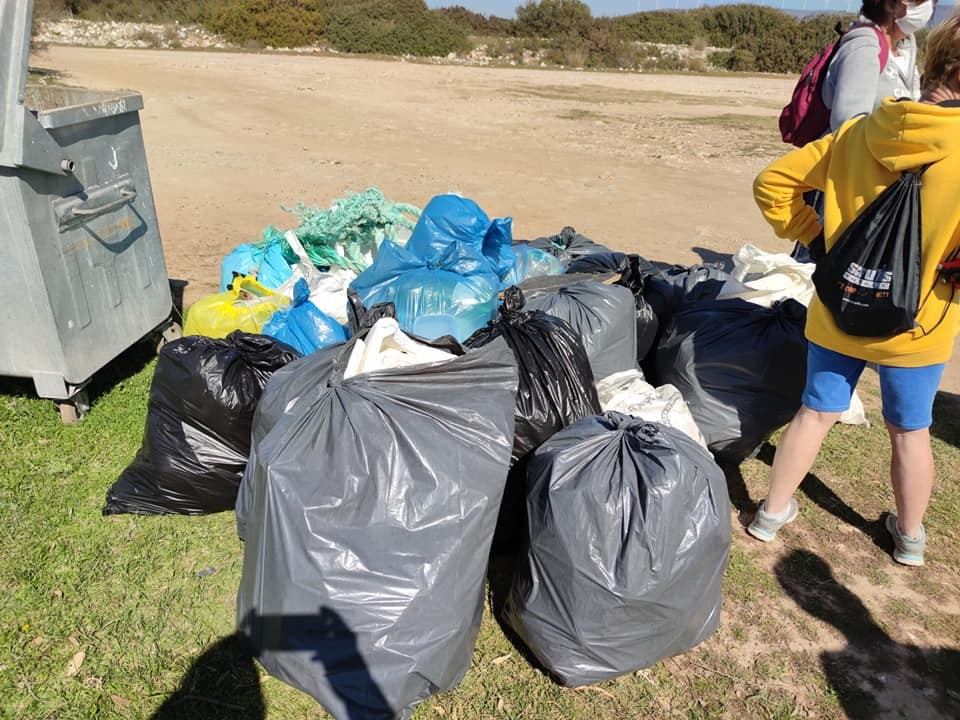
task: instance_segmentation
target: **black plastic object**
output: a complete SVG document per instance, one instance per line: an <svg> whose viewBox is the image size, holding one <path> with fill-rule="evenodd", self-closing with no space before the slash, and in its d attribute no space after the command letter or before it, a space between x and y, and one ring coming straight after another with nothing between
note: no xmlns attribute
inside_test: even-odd
<svg viewBox="0 0 960 720"><path fill-rule="evenodd" d="M246 539L237 618L267 672L315 697L335 718L357 720L409 718L416 703L457 684L469 667L483 609L488 553L510 459L517 378L516 362L502 340L448 361L381 370L342 379L342 370L356 341L323 349L279 371L265 390L254 422L250 460L237 502L238 531Z"/></svg>
<svg viewBox="0 0 960 720"><path fill-rule="evenodd" d="M656 313L644 296L644 278L656 273L656 267L642 256L617 252L587 254L570 263L567 274L580 273L616 273L619 277L618 284L628 288L633 294L636 307L637 347L637 363L641 362L655 346L659 333L660 323Z"/></svg>
<svg viewBox="0 0 960 720"><path fill-rule="evenodd" d="M669 266L643 276L644 285L643 294L650 310L657 318L657 325L653 332L653 339L646 353L638 353L643 372L654 384L659 385L668 382L657 377L654 359L655 350L669 326L676 311L680 308L692 303L716 299L729 275L718 263L691 266L677 265Z"/></svg>
<svg viewBox="0 0 960 720"><path fill-rule="evenodd" d="M921 177L927 166L915 172L905 172L865 208L842 233L818 264L812 278L818 297L831 314L838 327L848 335L868 337L888 337L914 328L920 301L922 233L920 199Z"/></svg>
<svg viewBox="0 0 960 720"><path fill-rule="evenodd" d="M636 308L633 294L630 290L617 284L607 285L594 281L586 281L563 288L554 293L528 294L526 307L532 310L541 310L552 316L565 320L581 338L591 366L594 380L600 380L614 373L637 368L637 337Z"/></svg>
<svg viewBox="0 0 960 720"><path fill-rule="evenodd" d="M555 435L531 456L528 474L529 550L519 565L504 608L504 617L544 666L565 686L579 686L613 678L685 651L709 637L718 627L721 602L721 584L731 541L730 512L724 473L700 445L680 431L613 412L585 419Z"/></svg>
<svg viewBox="0 0 960 720"><path fill-rule="evenodd" d="M529 241L529 245L546 250L561 260L565 265L582 256L597 253L610 253L610 249L577 232L573 227L566 226L557 235L539 238Z"/></svg>
<svg viewBox="0 0 960 720"><path fill-rule="evenodd" d="M152 381L143 441L137 456L108 491L103 514L202 514L232 510L248 456L253 415L266 382L276 370L301 356L296 350L269 337L236 331L224 339L189 336L170 342L161 349Z"/></svg>
<svg viewBox="0 0 960 720"><path fill-rule="evenodd" d="M709 447L720 460L736 464L750 456L771 433L789 421L800 407L806 371L805 307L790 298L767 308L735 298L693 304L676 312L672 326L658 347L655 357L658 384L673 384L681 392Z"/></svg>
<svg viewBox="0 0 960 720"><path fill-rule="evenodd" d="M609 251L582 255L571 261L567 269L567 274L580 273L591 273L595 274L616 273L622 276L621 283L633 290L641 290L643 277L658 272L658 267L638 254L630 254L614 251Z"/></svg>
<svg viewBox="0 0 960 720"><path fill-rule="evenodd" d="M481 347L502 336L516 358L519 369L519 382L516 405L516 422L512 460L516 462L559 430L580 419L601 412L589 359L582 340L567 322L541 311L524 311L525 298L521 290L514 286L505 291L497 320L472 335L464 344L469 348Z"/></svg>
<svg viewBox="0 0 960 720"><path fill-rule="evenodd" d="M622 276L630 273L630 257L623 252L609 251L583 255L571 261L567 268L566 272L570 274L583 273L599 274L612 273L620 274Z"/></svg>
<svg viewBox="0 0 960 720"><path fill-rule="evenodd" d="M716 299L726 281L731 276L718 264L704 264L688 266L677 265L654 272L644 277L644 296L659 319L661 328L665 329L670 322L675 311L680 307L690 303Z"/></svg>

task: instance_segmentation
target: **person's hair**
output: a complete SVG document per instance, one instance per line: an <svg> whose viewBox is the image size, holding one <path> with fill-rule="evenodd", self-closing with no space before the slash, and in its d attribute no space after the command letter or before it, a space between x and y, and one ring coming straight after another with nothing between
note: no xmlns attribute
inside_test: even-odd
<svg viewBox="0 0 960 720"><path fill-rule="evenodd" d="M941 86L949 84L957 90L955 79L957 71L960 70L960 10L931 30L926 41L926 50L922 80L923 91L929 91Z"/></svg>
<svg viewBox="0 0 960 720"><path fill-rule="evenodd" d="M904 0L862 0L862 5L859 13L878 26L886 26L891 24L896 16L897 6ZM909 0L914 4L918 5L933 0Z"/></svg>
<svg viewBox="0 0 960 720"><path fill-rule="evenodd" d="M860 13L870 21L879 26L884 26L889 25L895 15L896 5L899 0L862 0L862 4Z"/></svg>

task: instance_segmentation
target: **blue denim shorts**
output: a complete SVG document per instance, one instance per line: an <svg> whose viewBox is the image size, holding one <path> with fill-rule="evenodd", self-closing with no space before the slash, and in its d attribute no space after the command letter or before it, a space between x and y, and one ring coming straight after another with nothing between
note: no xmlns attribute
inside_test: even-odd
<svg viewBox="0 0 960 720"><path fill-rule="evenodd" d="M883 417L889 424L907 431L928 428L932 423L932 406L946 364L909 368L878 365ZM840 354L809 342L808 347L806 384L802 399L803 404L808 408L822 412L843 412L849 408L851 396L866 365L866 361Z"/></svg>

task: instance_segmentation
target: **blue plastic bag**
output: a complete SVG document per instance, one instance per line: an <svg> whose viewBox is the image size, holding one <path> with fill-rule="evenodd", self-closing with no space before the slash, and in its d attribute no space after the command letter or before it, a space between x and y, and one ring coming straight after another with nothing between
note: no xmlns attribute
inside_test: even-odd
<svg viewBox="0 0 960 720"><path fill-rule="evenodd" d="M502 277L503 285L508 286L517 284L528 278L551 275L559 275L565 273L564 263L558 258L545 250L524 244L513 245L513 250L516 257L516 265Z"/></svg>
<svg viewBox="0 0 960 720"><path fill-rule="evenodd" d="M498 278L502 277L514 267L516 260L512 245L512 218L490 220L486 213L473 200L450 194L434 196L424 209L406 245L407 249L417 256L429 260L445 253L451 244L461 243L477 250L490 264L491 270Z"/></svg>
<svg viewBox="0 0 960 720"><path fill-rule="evenodd" d="M307 281L301 278L294 286L294 299L291 307L276 311L263 329L263 334L270 336L295 348L304 356L322 347L340 342L344 342L347 338L344 328L335 320L317 309L309 299L310 293Z"/></svg>
<svg viewBox="0 0 960 720"><path fill-rule="evenodd" d="M461 243L451 243L443 253L429 261L389 241L384 241L373 264L350 284L366 307L387 302L394 304L399 325L404 331L429 339L449 334L461 342L493 318L497 310L499 279L492 272L490 265L477 250Z"/></svg>
<svg viewBox="0 0 960 720"><path fill-rule="evenodd" d="M242 275L255 275L259 283L270 289L276 289L292 276L292 270L284 257L281 243L277 239L262 249L250 244L239 245L221 261L221 292L226 291L233 279L235 273Z"/></svg>

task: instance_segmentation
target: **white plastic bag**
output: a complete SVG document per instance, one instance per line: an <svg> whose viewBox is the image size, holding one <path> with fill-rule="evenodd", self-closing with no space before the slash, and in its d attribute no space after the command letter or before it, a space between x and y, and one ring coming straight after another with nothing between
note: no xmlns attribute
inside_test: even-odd
<svg viewBox="0 0 960 720"><path fill-rule="evenodd" d="M306 279L310 289L310 302L322 312L344 325L348 324L347 309L347 290L351 281L356 278L356 274L349 270L338 268L331 272L321 272L314 267L306 251L293 231L287 230L284 236L294 253L298 256L299 262L292 267L293 275L275 291L293 299L293 287L300 278Z"/></svg>
<svg viewBox="0 0 960 720"><path fill-rule="evenodd" d="M784 253L768 253L750 244L744 244L733 257L734 268L721 290L719 298L737 297L769 308L775 301L792 298L807 307L814 294L814 287L812 277L816 265L810 263L801 263Z"/></svg>
<svg viewBox="0 0 960 720"><path fill-rule="evenodd" d="M656 388L645 381L643 374L640 370L634 369L611 374L597 383L597 391L603 411L615 411L668 426L683 432L706 448L706 442L679 390L672 385L667 384Z"/></svg>
<svg viewBox="0 0 960 720"><path fill-rule="evenodd" d="M346 366L344 378L387 368L397 368L420 364L442 362L454 359L454 355L418 342L401 331L395 318L381 318L373 326L364 339L357 339Z"/></svg>

